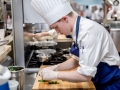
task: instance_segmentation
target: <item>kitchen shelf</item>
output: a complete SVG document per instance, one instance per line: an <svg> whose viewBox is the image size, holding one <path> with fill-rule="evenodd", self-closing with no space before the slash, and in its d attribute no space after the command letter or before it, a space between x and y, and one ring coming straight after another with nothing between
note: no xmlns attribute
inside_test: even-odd
<svg viewBox="0 0 120 90"><path fill-rule="evenodd" d="M4 52L0 52L0 64L2 62L7 55L11 50L11 46L9 45L4 45Z"/></svg>

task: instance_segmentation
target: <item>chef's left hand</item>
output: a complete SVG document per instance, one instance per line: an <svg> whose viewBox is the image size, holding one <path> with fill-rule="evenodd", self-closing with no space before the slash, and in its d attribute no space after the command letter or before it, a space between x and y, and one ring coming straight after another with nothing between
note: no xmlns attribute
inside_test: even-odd
<svg viewBox="0 0 120 90"><path fill-rule="evenodd" d="M50 69L45 68L45 70L44 68L41 72L41 76L43 80L56 80L57 78L58 72L50 70Z"/></svg>

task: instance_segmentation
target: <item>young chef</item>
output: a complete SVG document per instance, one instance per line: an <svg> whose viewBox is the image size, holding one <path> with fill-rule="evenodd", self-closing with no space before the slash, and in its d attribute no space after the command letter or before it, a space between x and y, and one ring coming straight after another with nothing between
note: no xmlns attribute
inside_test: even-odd
<svg viewBox="0 0 120 90"><path fill-rule="evenodd" d="M81 82L92 81L94 84L97 90L119 90L120 88L120 71L118 67L120 64L120 59L116 48L112 39L110 35L104 27L97 23L88 19L82 17L73 13L73 10L69 3L65 0L32 0L31 4L35 9L43 18L51 28L56 30L56 31L65 35L72 35L72 37L75 43L74 44L71 48L70 52L73 54L72 58L60 64L46 68L41 71L41 75L44 80L60 79L72 82ZM77 70L67 71L65 70L69 70L78 67Z"/></svg>

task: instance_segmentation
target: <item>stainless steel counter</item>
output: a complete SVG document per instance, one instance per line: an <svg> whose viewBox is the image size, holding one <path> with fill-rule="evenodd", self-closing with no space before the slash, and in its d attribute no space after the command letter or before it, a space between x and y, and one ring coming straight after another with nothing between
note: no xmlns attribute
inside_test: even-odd
<svg viewBox="0 0 120 90"><path fill-rule="evenodd" d="M35 81L37 74L38 73L31 73L29 74L25 74L24 81L24 90L32 90L33 85Z"/></svg>

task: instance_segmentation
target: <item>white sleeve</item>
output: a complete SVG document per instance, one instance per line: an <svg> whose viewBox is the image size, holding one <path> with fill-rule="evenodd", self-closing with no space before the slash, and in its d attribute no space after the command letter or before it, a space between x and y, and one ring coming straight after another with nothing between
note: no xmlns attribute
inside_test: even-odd
<svg viewBox="0 0 120 90"><path fill-rule="evenodd" d="M49 30L48 32L55 40L58 36L58 34L55 29L51 29L53 30Z"/></svg>
<svg viewBox="0 0 120 90"><path fill-rule="evenodd" d="M101 59L102 42L98 37L92 34L88 33L83 41L83 42L81 46L84 46L84 50L83 48L79 49L79 55L80 53L79 57L80 55L79 62L80 67L78 67L77 71L81 74L83 75L90 76L94 77L96 73L97 69L98 68L96 68L99 63Z"/></svg>

